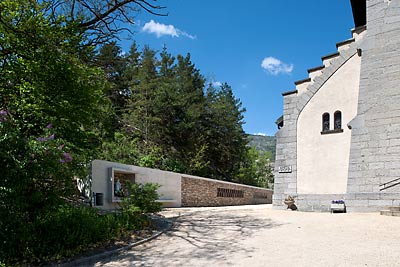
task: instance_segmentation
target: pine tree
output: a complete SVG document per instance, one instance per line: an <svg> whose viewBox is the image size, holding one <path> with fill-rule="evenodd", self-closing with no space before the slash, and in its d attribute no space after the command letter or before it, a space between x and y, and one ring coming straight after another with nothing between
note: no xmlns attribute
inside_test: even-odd
<svg viewBox="0 0 400 267"><path fill-rule="evenodd" d="M115 41L108 44L103 45L100 49L98 54L95 59L95 64L103 69L103 70L106 75L107 79L110 83L112 85L107 94L107 95L112 101L117 110L122 109L125 105L127 95L126 91L127 87L123 77L126 67L126 58L122 55L122 51L121 47L117 45Z"/></svg>
<svg viewBox="0 0 400 267"><path fill-rule="evenodd" d="M155 56L157 54L147 46L145 46L141 54L141 63L136 75L130 82L130 98L127 107L127 111L124 115L124 124L127 131L134 137L136 137L143 141L142 147L143 151L148 152L150 151L155 141L157 133L157 124L160 120L156 116L155 112L154 101L158 92L158 76L157 71L158 61Z"/></svg>
<svg viewBox="0 0 400 267"><path fill-rule="evenodd" d="M243 114L245 110L242 106L240 99L236 99L233 94L232 89L229 85L225 83L217 89L210 85L207 91L206 120L204 120L205 126L204 125L208 145L207 154L209 162L209 176L216 178L221 178L230 181L234 181L240 169L240 163L244 158L246 150L246 136L242 127L243 123Z"/></svg>

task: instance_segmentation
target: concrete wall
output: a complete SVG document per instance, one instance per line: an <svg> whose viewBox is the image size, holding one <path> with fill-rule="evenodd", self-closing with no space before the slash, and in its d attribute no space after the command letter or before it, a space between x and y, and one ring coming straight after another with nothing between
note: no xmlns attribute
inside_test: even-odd
<svg viewBox="0 0 400 267"><path fill-rule="evenodd" d="M357 109L360 72L361 58L355 54L330 77L313 96L304 108L300 114L297 123L297 194L342 194L346 193L350 146L351 132L346 125L355 117ZM343 132L337 132L329 134L321 134L322 128L322 116L325 112L330 114L330 130L334 129L334 113L339 110L342 115L342 128Z"/></svg>
<svg viewBox="0 0 400 267"><path fill-rule="evenodd" d="M104 206L101 208L108 209L114 209L118 207L118 202L112 202L112 186L110 169L113 168L120 170L125 170L135 174L135 182L140 183L157 183L162 186L157 190L161 198L169 201L164 202L164 206L175 207L181 207L181 175L176 173L147 168L140 167L112 162L99 160L94 160L92 163L92 192L104 194Z"/></svg>
<svg viewBox="0 0 400 267"><path fill-rule="evenodd" d="M199 206L211 206L234 205L272 203L272 190L221 181L200 177L153 169L140 167L112 162L99 160L95 160L92 162L91 189L93 193L102 193L104 197L103 206L99 208L108 210L118 208L118 201L113 194L113 182L112 171L123 173L134 174L136 183L156 183L162 185L158 190L160 197L160 201L164 207Z"/></svg>

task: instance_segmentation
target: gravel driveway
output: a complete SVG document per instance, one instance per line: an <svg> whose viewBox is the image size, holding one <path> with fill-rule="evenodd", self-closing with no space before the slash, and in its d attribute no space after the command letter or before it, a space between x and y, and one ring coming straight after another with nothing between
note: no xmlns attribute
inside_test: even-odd
<svg viewBox="0 0 400 267"><path fill-rule="evenodd" d="M270 205L223 207L213 208L190 208L170 209L163 212L166 217L175 218L176 223L173 229L160 237L115 257L97 263L93 266L242 266L246 267L261 266L324 266L400 266L400 217L390 217L382 216L377 213L349 213L345 214L315 213L309 213L281 210L273 210Z"/></svg>

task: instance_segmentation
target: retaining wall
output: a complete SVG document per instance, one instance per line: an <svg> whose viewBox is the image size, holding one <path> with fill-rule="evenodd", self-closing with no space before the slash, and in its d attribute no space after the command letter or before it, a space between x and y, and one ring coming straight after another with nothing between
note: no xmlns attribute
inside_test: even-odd
<svg viewBox="0 0 400 267"><path fill-rule="evenodd" d="M221 181L198 177L182 176L181 181L181 203L183 207L204 206L218 206L237 205L260 204L271 204L273 191L270 189L266 189L232 183Z"/></svg>

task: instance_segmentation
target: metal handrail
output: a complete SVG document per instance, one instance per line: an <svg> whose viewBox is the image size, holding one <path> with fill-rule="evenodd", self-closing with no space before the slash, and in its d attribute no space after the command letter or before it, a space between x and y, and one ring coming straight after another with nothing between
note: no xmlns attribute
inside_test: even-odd
<svg viewBox="0 0 400 267"><path fill-rule="evenodd" d="M394 179L385 183L380 184L379 187L383 186L384 187L379 190L382 191L395 186L400 184L400 178L395 178L397 179ZM391 184L392 185L387 186L385 185L390 184ZM392 183L395 182L397 183L392 184L391 183ZM398 182L396 182L397 180Z"/></svg>

